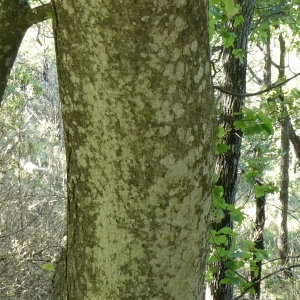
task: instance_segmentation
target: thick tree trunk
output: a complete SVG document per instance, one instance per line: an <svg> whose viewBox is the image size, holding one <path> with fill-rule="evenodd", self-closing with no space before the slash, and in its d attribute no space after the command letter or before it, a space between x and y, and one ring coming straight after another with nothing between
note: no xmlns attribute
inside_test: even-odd
<svg viewBox="0 0 300 300"><path fill-rule="evenodd" d="M238 167L240 156L242 132L234 129L234 122L242 117L236 113L241 113L244 97L238 97L227 94L222 94L220 101L220 115L219 126L224 127L225 133L222 142L230 147L226 153L218 155L216 167L216 174L220 174L217 185L224 187L224 198L226 203L233 204L235 203L237 181L238 171ZM240 0L235 2L242 7L242 12L245 22L236 28L233 27L233 22L229 22L228 27L229 31L234 32L237 36L234 44L234 48L243 50L246 56L243 63L232 54L232 48L224 48L223 61L223 67L224 76L222 88L232 93L245 94L246 90L247 50L248 38L254 7L254 0ZM226 277L225 273L227 269L226 262L221 259L217 265L217 271L207 291L206 299L219 300L231 300L233 297L233 290L232 286L220 284L221 280ZM219 230L224 227L232 227L229 213L225 213L224 219L219 223L212 224L215 230ZM230 248L230 240L228 246Z"/></svg>
<svg viewBox="0 0 300 300"><path fill-rule="evenodd" d="M51 12L51 7L50 3L33 9L31 9L27 1L13 0L6 0L4 1L0 1L0 104L1 104L9 76L23 38L28 28L33 25L46 19Z"/></svg>
<svg viewBox="0 0 300 300"><path fill-rule="evenodd" d="M206 251L209 233L209 220L214 160L214 104L212 94L209 61L206 1L190 1L178 0L171 3L163 1L113 1L55 0L55 30L59 80L66 145L68 181L68 224L66 284L67 288L67 299L111 299L163 299L184 300L200 299L206 261Z"/></svg>

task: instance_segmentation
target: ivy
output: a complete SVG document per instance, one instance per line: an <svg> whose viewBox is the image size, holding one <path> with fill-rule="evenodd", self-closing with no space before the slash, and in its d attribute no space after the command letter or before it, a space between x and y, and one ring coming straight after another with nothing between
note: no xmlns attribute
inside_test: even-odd
<svg viewBox="0 0 300 300"><path fill-rule="evenodd" d="M243 119L234 122L234 126L236 130L242 130L244 134L244 135L251 136L257 134L263 134L266 138L273 134L274 134L273 123L276 121L265 114L261 111L257 111L257 109L250 109L244 106L243 109Z"/></svg>
<svg viewBox="0 0 300 300"><path fill-rule="evenodd" d="M268 258L268 254L266 250L257 249L253 241L243 240L238 245L237 240L238 234L229 227L224 227L219 230L211 230L210 241L210 254L207 263L207 270L205 278L206 282L211 282L217 269L216 265L220 260L224 261L228 268L225 273L226 276L221 280L221 284L225 284L238 286L241 291L247 290L250 294L254 294L255 290L251 288L251 284L246 280L240 274L243 269L248 268L256 277L259 271L256 263ZM223 187L215 185L214 189L213 198L213 213L216 223L219 223L224 218L225 214L229 214L232 221L238 222L240 225L244 219L244 215L240 208L237 208L233 205L226 203L223 197L224 192ZM273 192L275 191L275 187L271 184L267 184L262 186L255 186L254 190L257 195ZM218 176L215 177L215 183L218 179ZM222 130L219 130L221 136Z"/></svg>
<svg viewBox="0 0 300 300"><path fill-rule="evenodd" d="M260 185L255 185L253 189L253 194L258 198L262 197L267 193L274 193L279 191L278 187L274 186L274 185L271 181L271 183Z"/></svg>
<svg viewBox="0 0 300 300"><path fill-rule="evenodd" d="M215 149L216 154L226 153L227 152L229 148L227 144L222 143L222 139L225 133L225 132L224 128L220 127L217 128L216 139L216 151Z"/></svg>

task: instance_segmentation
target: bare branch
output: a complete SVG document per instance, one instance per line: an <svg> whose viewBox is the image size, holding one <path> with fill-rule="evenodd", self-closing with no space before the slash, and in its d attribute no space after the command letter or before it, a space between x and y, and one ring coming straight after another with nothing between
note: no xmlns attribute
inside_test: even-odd
<svg viewBox="0 0 300 300"><path fill-rule="evenodd" d="M263 277L259 280L255 282L254 282L246 289L237 297L236 296L235 300L238 300L242 298L255 284L264 280L268 278L281 272L291 272L291 269L295 268L300 267L300 264L296 264L298 265L287 266L289 267L283 267Z"/></svg>
<svg viewBox="0 0 300 300"><path fill-rule="evenodd" d="M295 75L289 78L282 82L275 84L274 84L267 88L263 90L257 92L251 93L240 94L238 93L234 93L223 88L219 86L213 86L214 89L218 90L223 93L226 94L239 97L249 97L263 94L270 91L275 88L285 85L286 83L299 76L300 74L300 73L296 73Z"/></svg>

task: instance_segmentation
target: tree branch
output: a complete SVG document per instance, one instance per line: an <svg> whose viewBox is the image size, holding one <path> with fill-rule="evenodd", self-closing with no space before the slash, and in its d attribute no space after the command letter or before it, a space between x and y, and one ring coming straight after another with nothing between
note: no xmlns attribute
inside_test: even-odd
<svg viewBox="0 0 300 300"><path fill-rule="evenodd" d="M50 18L52 14L52 5L50 2L40 6L32 8L27 14L27 21L28 27L29 27L40 22L45 21L45 20Z"/></svg>
<svg viewBox="0 0 300 300"><path fill-rule="evenodd" d="M300 75L300 73L296 73L295 75L289 78L282 82L275 84L274 84L267 88L263 90L257 92L251 93L240 94L238 93L234 93L223 88L219 86L213 86L214 89L218 90L223 93L226 94L239 97L249 97L258 95L263 94L275 88L279 87L283 85Z"/></svg>
<svg viewBox="0 0 300 300"><path fill-rule="evenodd" d="M277 270L276 271L269 274L268 274L259 280L255 282L242 292L239 296L234 299L236 300L241 299L254 285L255 284L264 280L272 276L281 272L291 272L291 269L295 268L300 267L300 264L296 264L298 265L287 266L289 267L283 267Z"/></svg>

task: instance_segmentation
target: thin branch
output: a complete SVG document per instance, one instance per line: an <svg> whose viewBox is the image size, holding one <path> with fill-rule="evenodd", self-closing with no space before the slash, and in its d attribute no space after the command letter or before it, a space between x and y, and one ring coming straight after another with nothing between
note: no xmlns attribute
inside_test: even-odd
<svg viewBox="0 0 300 300"><path fill-rule="evenodd" d="M267 276L262 277L261 279L254 282L246 289L237 297L236 296L235 300L241 299L253 286L259 282L260 282L278 273L286 271L290 272L292 268L295 268L300 267L300 264L296 264L298 265L294 265L286 267L281 268L277 270L276 271L266 275Z"/></svg>
<svg viewBox="0 0 300 300"><path fill-rule="evenodd" d="M213 86L214 89L218 90L223 93L226 94L239 97L249 97L263 94L275 88L279 87L283 85L300 75L300 73L296 73L295 75L289 78L282 82L275 84L274 84L267 88L258 92L241 94L232 92L225 89L219 86Z"/></svg>

